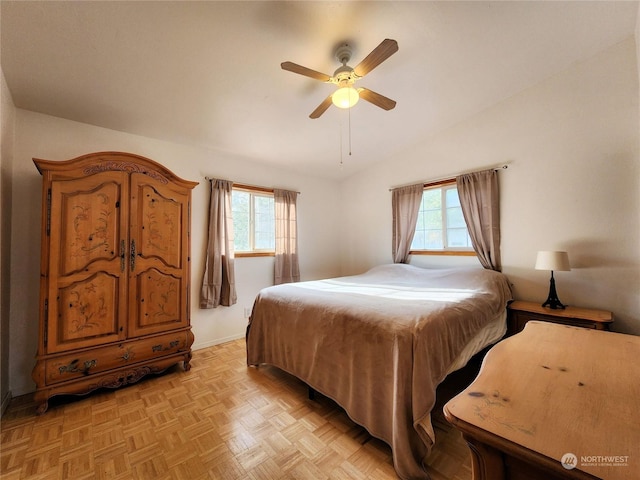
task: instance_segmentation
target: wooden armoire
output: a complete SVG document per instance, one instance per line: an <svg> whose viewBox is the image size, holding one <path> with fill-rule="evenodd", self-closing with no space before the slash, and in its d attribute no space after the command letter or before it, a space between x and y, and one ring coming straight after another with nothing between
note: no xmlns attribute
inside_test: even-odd
<svg viewBox="0 0 640 480"><path fill-rule="evenodd" d="M197 184L180 178L158 163L138 155L115 152L91 153L68 161L33 160L43 177L42 228L38 350L33 375L37 387L35 395L39 414L46 411L50 396L65 394L84 394L101 387L117 387L135 382L149 373L158 373L181 361L189 371L193 339L190 323L190 217L191 191Z"/></svg>

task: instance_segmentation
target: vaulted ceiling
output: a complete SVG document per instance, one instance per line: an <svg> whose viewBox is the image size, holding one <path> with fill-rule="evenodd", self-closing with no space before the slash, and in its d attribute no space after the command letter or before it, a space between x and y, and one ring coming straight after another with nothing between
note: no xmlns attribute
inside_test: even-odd
<svg viewBox="0 0 640 480"><path fill-rule="evenodd" d="M634 34L638 2L296 2L185 2L88 2L1 1L1 65L16 107L107 128L205 148L226 157L248 159L330 178L343 178L371 164L400 155L432 134L449 127L505 99ZM362 100L351 111L331 107L318 120L308 116L336 87L279 68L287 60L330 75L340 66L334 55L337 46L346 42L354 48L350 66L355 66L386 37L397 40L400 50L360 80L358 84L397 101L395 109L386 111Z"/></svg>

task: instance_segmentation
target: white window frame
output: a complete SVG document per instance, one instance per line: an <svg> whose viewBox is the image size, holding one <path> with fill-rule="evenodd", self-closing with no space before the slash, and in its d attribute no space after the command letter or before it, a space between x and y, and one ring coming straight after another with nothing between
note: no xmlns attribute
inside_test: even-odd
<svg viewBox="0 0 640 480"><path fill-rule="evenodd" d="M451 247L447 246L448 242L447 233L447 216L446 191L452 189L458 190L455 180L446 180L424 185L423 193L428 190L441 189L441 207L442 235L443 249L411 249L409 254L426 255L449 255L472 256L477 256L471 245L468 247Z"/></svg>
<svg viewBox="0 0 640 480"><path fill-rule="evenodd" d="M275 247L272 249L259 249L255 248L255 227L256 223L255 218L255 206L254 197L263 197L274 198L273 190L265 188L240 185L235 184L232 188L232 196L234 191L248 193L250 197L249 202L249 236L250 250L235 250L235 245L234 243L235 256L238 257L265 256L275 256ZM274 220L274 240L275 238L275 203L273 212Z"/></svg>

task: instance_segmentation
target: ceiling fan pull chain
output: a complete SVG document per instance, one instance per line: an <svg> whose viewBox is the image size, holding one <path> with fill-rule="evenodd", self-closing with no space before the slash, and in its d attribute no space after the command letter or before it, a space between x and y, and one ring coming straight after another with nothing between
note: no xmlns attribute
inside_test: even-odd
<svg viewBox="0 0 640 480"><path fill-rule="evenodd" d="M343 164L343 147L342 128L342 122L339 123L340 142L339 140L340 148L340 167L342 170Z"/></svg>
<svg viewBox="0 0 640 480"><path fill-rule="evenodd" d="M353 155L352 154L351 147L351 108L349 108L348 111L348 124L349 144L349 156Z"/></svg>

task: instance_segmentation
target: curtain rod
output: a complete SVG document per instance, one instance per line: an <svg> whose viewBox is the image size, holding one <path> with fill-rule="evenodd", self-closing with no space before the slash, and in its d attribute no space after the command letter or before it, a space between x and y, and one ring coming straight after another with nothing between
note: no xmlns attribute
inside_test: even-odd
<svg viewBox="0 0 640 480"><path fill-rule="evenodd" d="M261 190L266 191L272 191L275 189L272 187L267 187L254 185L238 182L237 185L241 187L247 187ZM210 181L216 179L213 177L205 176L206 180ZM298 191L294 192L301 196L301 192ZM285 190L287 189L282 189Z"/></svg>
<svg viewBox="0 0 640 480"><path fill-rule="evenodd" d="M433 184L444 181L448 180L452 180L461 175L475 173L492 169L496 171L509 169L509 164L503 164L499 166L470 171L466 171L461 173L455 174L426 181L420 182L411 183L389 188L389 191L395 190L395 189L417 184L419 183L428 184Z"/></svg>

